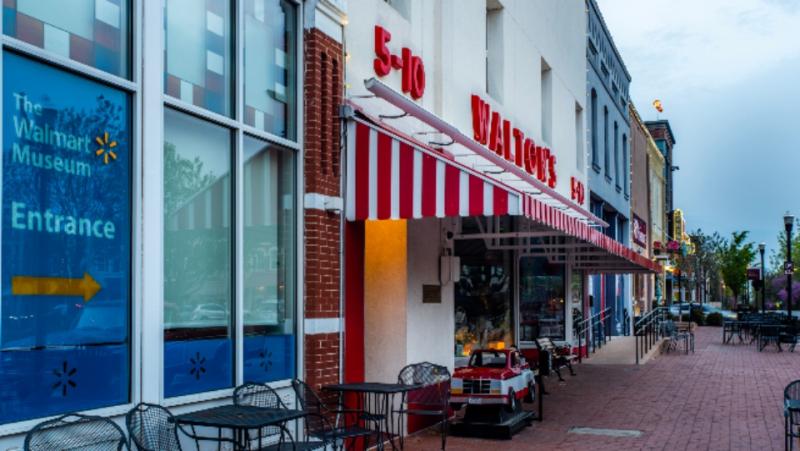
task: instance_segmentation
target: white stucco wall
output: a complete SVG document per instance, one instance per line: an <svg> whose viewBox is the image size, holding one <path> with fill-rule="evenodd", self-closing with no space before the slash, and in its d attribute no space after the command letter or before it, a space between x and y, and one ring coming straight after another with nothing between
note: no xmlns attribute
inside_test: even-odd
<svg viewBox="0 0 800 451"><path fill-rule="evenodd" d="M579 133L585 143L586 113L581 116L581 123L576 126L576 108L585 111L586 63L586 15L584 2L561 0L497 0L502 7L502 90L495 100L486 93L486 0L404 0L407 4L397 10L383 0L348 0L344 41L347 54L346 91L349 98L371 94L364 88L364 80L375 77L401 93L401 71L394 70L386 77L378 78L374 70L374 27L379 24L393 35L387 47L397 56L405 46L425 62L426 90L418 103L458 128L468 136L472 136L471 95L477 94L490 103L492 108L539 144L547 144L557 159L557 191L569 199L571 176L586 184L586 144L578 154ZM377 239L368 226L365 292L367 380L393 380L401 364L426 360L452 367L454 323L453 283L442 286L442 304L422 304L422 284L439 284L439 258L442 252L441 228L449 220L417 219L407 221L405 269L386 275L391 280L382 280L370 259L370 240ZM541 67L544 59L552 70L552 135L549 143L543 143ZM398 112L377 98L358 103L373 107L372 114ZM567 329L571 339L571 317L567 309ZM400 254L391 255L396 269L400 262ZM405 277L403 289L398 286L401 277ZM397 299L404 295L402 308ZM397 349L404 342L405 349Z"/></svg>
<svg viewBox="0 0 800 451"><path fill-rule="evenodd" d="M545 60L552 69L552 142L547 143L557 159L558 192L570 198L570 177L574 176L586 184L585 164L578 164L575 110L577 106L585 111L586 63L585 55L586 35L585 3L576 1L533 0L498 0L503 6L503 71L501 103L486 94L485 46L486 34L486 0L406 0L409 5L408 19L383 0L348 0L348 24L345 30L345 43L349 57L346 70L347 94L353 96L368 94L362 82L376 76L373 68L374 52L374 25L381 25L393 35L388 47L393 54L399 54L402 47L407 47L422 58L426 71L426 88L424 96L417 102L472 137L471 94L478 94L490 103L492 108L538 143L542 143L541 60ZM399 92L401 88L400 71L393 71L389 75L379 79ZM584 115L581 130L586 130ZM585 160L585 145L581 157Z"/></svg>
<svg viewBox="0 0 800 451"><path fill-rule="evenodd" d="M408 277L407 332L407 357L409 363L426 361L448 366L452 372L454 359L454 280L443 280L441 287L441 304L423 303L423 285L440 285L440 264L441 246L440 242L441 230L449 225L449 220L440 220L432 218L408 222Z"/></svg>
<svg viewBox="0 0 800 451"><path fill-rule="evenodd" d="M406 342L407 294L407 275L406 264L407 260L406 221L366 221L365 225L364 300L365 380L372 381L395 381L400 369L405 365L407 352Z"/></svg>

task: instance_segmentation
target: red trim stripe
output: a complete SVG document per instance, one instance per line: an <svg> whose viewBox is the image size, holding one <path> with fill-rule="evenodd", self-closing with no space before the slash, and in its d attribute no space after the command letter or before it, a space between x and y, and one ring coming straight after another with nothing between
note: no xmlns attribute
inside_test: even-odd
<svg viewBox="0 0 800 451"><path fill-rule="evenodd" d="M357 122L356 127L356 134L355 183L355 220L361 220L368 219L369 213L369 142L370 128L363 124Z"/></svg>
<svg viewBox="0 0 800 451"><path fill-rule="evenodd" d="M497 186L493 186L493 203L494 215L506 215L508 212L508 193Z"/></svg>
<svg viewBox="0 0 800 451"><path fill-rule="evenodd" d="M414 149L409 145L400 141L399 152L399 179L400 183L399 190L399 214L400 218L405 219L411 218L413 214L413 169Z"/></svg>
<svg viewBox="0 0 800 451"><path fill-rule="evenodd" d="M423 217L431 217L436 216L436 158L428 154L424 154L422 164L422 184L421 213Z"/></svg>
<svg viewBox="0 0 800 451"><path fill-rule="evenodd" d="M483 180L476 176L469 174L469 216L476 216L483 215L484 204L483 199Z"/></svg>
<svg viewBox="0 0 800 451"><path fill-rule="evenodd" d="M391 155L392 139L388 134L382 133L378 133L377 146L377 219L389 219L391 216Z"/></svg>
<svg viewBox="0 0 800 451"><path fill-rule="evenodd" d="M446 165L445 174L445 216L459 216L460 176L461 171L453 165Z"/></svg>

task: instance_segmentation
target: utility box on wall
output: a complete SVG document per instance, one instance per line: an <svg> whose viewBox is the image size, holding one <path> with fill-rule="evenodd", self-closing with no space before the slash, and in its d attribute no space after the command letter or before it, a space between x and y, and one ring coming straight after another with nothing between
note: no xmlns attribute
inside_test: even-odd
<svg viewBox="0 0 800 451"><path fill-rule="evenodd" d="M440 256L440 285L446 285L449 283L455 283L459 281L460 277L460 257L452 256Z"/></svg>

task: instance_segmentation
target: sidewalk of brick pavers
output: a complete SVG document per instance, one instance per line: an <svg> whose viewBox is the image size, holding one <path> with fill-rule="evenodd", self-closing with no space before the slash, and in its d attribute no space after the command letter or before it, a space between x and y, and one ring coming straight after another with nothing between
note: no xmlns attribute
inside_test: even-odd
<svg viewBox="0 0 800 451"><path fill-rule="evenodd" d="M545 398L544 422L536 422L506 442L449 436L447 448L451 450L637 450L777 450L783 448L782 390L791 380L800 379L800 351L778 353L773 346L760 353L754 344L722 344L720 328L702 327L696 331L696 350L694 354L673 353L660 355L644 365L576 365L577 377L565 376L567 382L559 384L554 377L546 379L549 394ZM643 433L638 437L614 437L568 433L573 427L637 430ZM406 450L440 450L438 434L431 432L408 438Z"/></svg>

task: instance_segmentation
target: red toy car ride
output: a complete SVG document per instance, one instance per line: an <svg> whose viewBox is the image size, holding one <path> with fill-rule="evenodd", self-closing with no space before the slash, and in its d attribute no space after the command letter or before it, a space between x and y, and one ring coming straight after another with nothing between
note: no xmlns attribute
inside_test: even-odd
<svg viewBox="0 0 800 451"><path fill-rule="evenodd" d="M519 407L519 403L523 398L528 402L533 402L535 394L534 374L529 365L516 349L482 349L471 352L468 366L455 369L451 383L451 406L457 411L464 405L504 405L508 411L515 412Z"/></svg>

